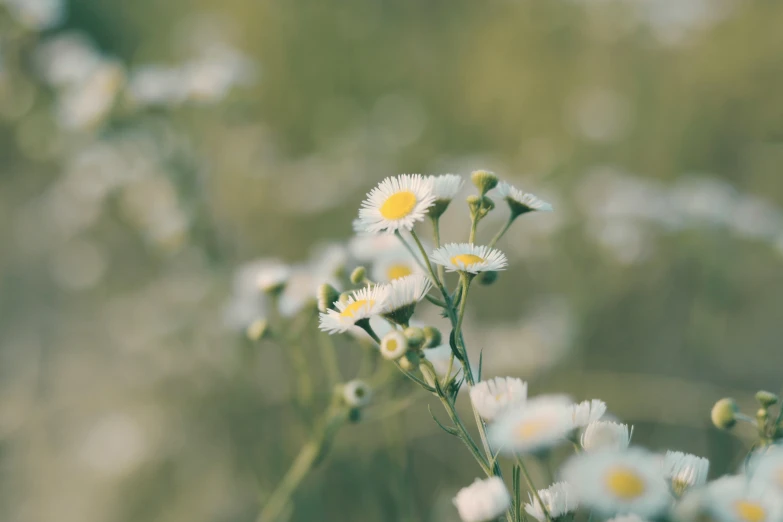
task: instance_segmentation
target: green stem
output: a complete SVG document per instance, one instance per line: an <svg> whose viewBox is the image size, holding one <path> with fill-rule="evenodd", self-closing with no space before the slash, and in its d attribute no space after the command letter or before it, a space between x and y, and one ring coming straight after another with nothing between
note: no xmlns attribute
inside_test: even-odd
<svg viewBox="0 0 783 522"><path fill-rule="evenodd" d="M413 249L408 243L402 236L398 229L395 234L408 252L412 256L416 262L423 270L427 270L424 265L421 259L416 254ZM423 256L423 260L426 260L429 268L429 262L426 253L421 246L420 250ZM413 231L410 232L413 234Z"/></svg>
<svg viewBox="0 0 783 522"><path fill-rule="evenodd" d="M436 274L434 270L424 247L415 231L411 230L411 234L418 248L422 255L422 257L431 278L436 284L444 297L448 306L450 302L448 297L448 293L443 285L443 284Z"/></svg>
<svg viewBox="0 0 783 522"><path fill-rule="evenodd" d="M466 378L471 386L475 384L469 362L467 351L462 334L462 326L466 309L466 306L470 284L470 280L471 276L464 272L460 272L460 281L462 290L461 295L455 328L455 341L460 351L466 366Z"/></svg>
<svg viewBox="0 0 783 522"><path fill-rule="evenodd" d="M436 249L441 247L441 242L440 237L439 222L439 218L431 218L432 223L433 227L433 233L434 245ZM437 265L437 274L439 279L445 287L445 268L441 265Z"/></svg>
<svg viewBox="0 0 783 522"><path fill-rule="evenodd" d="M446 303L436 298L429 295L425 295L425 297L428 301L437 306L441 308L446 308Z"/></svg>
<svg viewBox="0 0 783 522"><path fill-rule="evenodd" d="M517 216L512 214L509 218L505 224L492 239L488 245L492 249L497 243L505 234L515 220Z"/></svg>
<svg viewBox="0 0 783 522"><path fill-rule="evenodd" d="M474 244L479 220L476 216L472 216L471 219L471 227L469 237L469 242L470 244Z"/></svg>
<svg viewBox="0 0 783 522"><path fill-rule="evenodd" d="M550 516L546 506L542 500L538 491L538 490L533 483L532 479L521 457L517 456L517 462L525 478L529 488L540 505L543 512L546 520L549 522L552 520Z"/></svg>
<svg viewBox="0 0 783 522"><path fill-rule="evenodd" d="M316 437L302 447L299 454L277 487L269 497L257 517L257 522L274 522L278 521L288 505L290 498L302 481L316 465L326 446L331 440L342 425L347 419L347 413L343 409L336 412L327 412L325 426Z"/></svg>

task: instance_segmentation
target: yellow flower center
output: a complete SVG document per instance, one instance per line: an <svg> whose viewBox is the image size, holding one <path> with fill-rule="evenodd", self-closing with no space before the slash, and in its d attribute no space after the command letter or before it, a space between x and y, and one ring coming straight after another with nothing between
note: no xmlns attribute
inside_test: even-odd
<svg viewBox="0 0 783 522"><path fill-rule="evenodd" d="M451 263L459 267L460 266L468 267L472 265L485 262L484 258L471 254L459 254L451 258Z"/></svg>
<svg viewBox="0 0 783 522"><path fill-rule="evenodd" d="M340 315L344 317L354 318L359 311L366 307L369 308L375 303L371 300L358 300L346 306L346 308L342 311Z"/></svg>
<svg viewBox="0 0 783 522"><path fill-rule="evenodd" d="M537 419L530 419L524 421L517 426L516 433L522 439L526 439L534 437L538 435L550 426L550 423L548 419L543 419L539 418Z"/></svg>
<svg viewBox="0 0 783 522"><path fill-rule="evenodd" d="M735 503L735 509L737 514L740 519L746 522L763 522L766 517L766 513L763 507L758 504L758 503L745 500L740 500Z"/></svg>
<svg viewBox="0 0 783 522"><path fill-rule="evenodd" d="M387 277L389 280L393 280L401 278L412 274L413 273L411 269L408 265L402 264L396 264L391 266L387 270Z"/></svg>
<svg viewBox="0 0 783 522"><path fill-rule="evenodd" d="M401 191L390 196L383 204L380 209L381 215L386 219L395 220L405 218L415 208L417 201L415 194L409 191Z"/></svg>
<svg viewBox="0 0 783 522"><path fill-rule="evenodd" d="M646 487L644 480L634 470L624 467L617 467L610 470L605 478L606 485L611 493L624 500L632 500L644 494Z"/></svg>
<svg viewBox="0 0 783 522"><path fill-rule="evenodd" d="M391 352L393 352L392 353L396 351L398 347L398 343L396 339L390 339L386 341L385 345L386 351Z"/></svg>

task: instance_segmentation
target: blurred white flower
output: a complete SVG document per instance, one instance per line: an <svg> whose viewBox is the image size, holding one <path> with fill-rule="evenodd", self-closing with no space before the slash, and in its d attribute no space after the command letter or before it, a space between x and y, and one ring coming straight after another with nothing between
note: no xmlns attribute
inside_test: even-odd
<svg viewBox="0 0 783 522"><path fill-rule="evenodd" d="M673 491L680 496L688 489L704 485L707 481L707 477L709 469L709 460L701 457L676 451L667 451L664 458L664 473L667 479L671 482Z"/></svg>
<svg viewBox="0 0 783 522"><path fill-rule="evenodd" d="M463 522L487 522L497 518L507 511L511 506L511 498L502 479L498 477L491 477L483 480L476 479L473 484L460 490L453 501Z"/></svg>
<svg viewBox="0 0 783 522"><path fill-rule="evenodd" d="M363 407L369 404L372 396L372 389L366 382L357 379L347 382L343 387L343 391L342 395L344 400L347 405L353 408Z"/></svg>
<svg viewBox="0 0 783 522"><path fill-rule="evenodd" d="M592 421L586 427L581 437L581 445L587 451L592 451L609 449L618 451L625 449L629 446L633 431L633 427L627 425L609 421Z"/></svg>
<svg viewBox="0 0 783 522"><path fill-rule="evenodd" d="M540 396L530 400L523 404L509 409L499 415L489 429L488 436L495 450L503 454L513 455L537 452L554 446L564 441L573 428L572 418L569 406L570 402L565 396Z"/></svg>
<svg viewBox="0 0 783 522"><path fill-rule="evenodd" d="M85 34L74 32L67 32L55 35L41 42L36 49L34 57L34 62L38 72L46 82L57 87L63 87L79 83L87 79L92 72L101 64L104 59Z"/></svg>
<svg viewBox="0 0 783 522"><path fill-rule="evenodd" d="M13 17L21 24L32 30L41 31L52 28L60 24L64 21L66 13L66 7L65 0L1 0L0 3L4 3Z"/></svg>
<svg viewBox="0 0 783 522"><path fill-rule="evenodd" d="M713 518L723 522L772 522L780 520L783 515L783 498L774 487L763 481L751 481L748 477L741 475L735 476L725 476L708 484L703 498L702 505Z"/></svg>
<svg viewBox="0 0 783 522"><path fill-rule="evenodd" d="M122 87L125 77L124 70L120 64L106 61L102 63L82 81L68 87L62 94L58 101L57 115L59 124L64 128L70 130L81 130L93 127L100 123L112 108L117 95Z"/></svg>
<svg viewBox="0 0 783 522"><path fill-rule="evenodd" d="M423 274L424 272L414 257L404 248L400 247L380 254L373 260L371 274L374 281L381 283L389 282L397 279L415 274Z"/></svg>
<svg viewBox="0 0 783 522"><path fill-rule="evenodd" d="M470 398L476 410L486 421L491 421L508 408L519 406L526 401L528 384L520 379L509 377L499 377L476 383L470 390Z"/></svg>
<svg viewBox="0 0 783 522"><path fill-rule="evenodd" d="M598 399L594 399L589 401L584 401L578 404L574 404L571 408L573 426L576 428L582 428L586 426L590 423L599 420L606 412L607 408L606 403Z"/></svg>
<svg viewBox="0 0 783 522"><path fill-rule="evenodd" d="M575 488L570 484L566 482L558 482L546 489L538 490L538 495L543 503L547 513L552 520L556 520L565 515L572 513L577 510L579 506L578 497ZM530 502L525 504L525 511L540 522L546 522L546 515L542 507L537 498L533 495L529 494Z"/></svg>

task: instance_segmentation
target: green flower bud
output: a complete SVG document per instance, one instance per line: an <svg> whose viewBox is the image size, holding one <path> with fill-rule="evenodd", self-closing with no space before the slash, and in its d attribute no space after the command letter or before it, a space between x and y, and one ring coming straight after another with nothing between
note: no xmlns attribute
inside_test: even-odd
<svg viewBox="0 0 783 522"><path fill-rule="evenodd" d="M496 271L486 271L488 272L483 272L479 275L478 280L479 283L486 286L493 284L497 279L500 273Z"/></svg>
<svg viewBox="0 0 783 522"><path fill-rule="evenodd" d="M366 270L364 266L359 266L352 271L350 278L351 283L356 284L360 284L364 282L366 275Z"/></svg>
<svg viewBox="0 0 783 522"><path fill-rule="evenodd" d="M414 350L422 347L425 341L425 336L424 332L421 328L415 327L409 327L403 332L408 340L409 347Z"/></svg>
<svg viewBox="0 0 783 522"><path fill-rule="evenodd" d="M471 216L473 216L477 214L481 206L482 198L477 195L469 195L466 200L468 204Z"/></svg>
<svg viewBox="0 0 783 522"><path fill-rule="evenodd" d="M738 412L738 408L735 402L732 398L723 398L714 405L711 412L711 418L714 425L720 429L728 429L732 427L736 424L736 415Z"/></svg>
<svg viewBox="0 0 783 522"><path fill-rule="evenodd" d="M490 197L484 196L481 200L481 206L479 210L479 217L483 218L491 211L495 208L495 203Z"/></svg>
<svg viewBox="0 0 783 522"><path fill-rule="evenodd" d="M765 408L768 408L778 403L779 397L775 394L771 392L765 391L760 391L755 394L756 399L761 406Z"/></svg>
<svg viewBox="0 0 783 522"><path fill-rule="evenodd" d="M361 420L362 416L362 412L360 408L350 408L348 418L351 423L359 423Z"/></svg>
<svg viewBox="0 0 783 522"><path fill-rule="evenodd" d="M246 332L247 337L252 341L257 341L262 339L268 334L269 330L269 325L267 319L258 319L254 321L247 327Z"/></svg>
<svg viewBox="0 0 783 522"><path fill-rule="evenodd" d="M498 182L498 177L492 172L484 170L477 170L471 173L471 179L473 183L479 190L482 196L497 186Z"/></svg>
<svg viewBox="0 0 783 522"><path fill-rule="evenodd" d="M441 345L442 341L442 334L437 328L430 326L423 328L423 330L425 341L424 348L433 348Z"/></svg>
<svg viewBox="0 0 783 522"><path fill-rule="evenodd" d="M332 285L325 283L319 287L317 295L317 302L319 312L325 312L330 309L336 309L333 304L341 298L340 294Z"/></svg>

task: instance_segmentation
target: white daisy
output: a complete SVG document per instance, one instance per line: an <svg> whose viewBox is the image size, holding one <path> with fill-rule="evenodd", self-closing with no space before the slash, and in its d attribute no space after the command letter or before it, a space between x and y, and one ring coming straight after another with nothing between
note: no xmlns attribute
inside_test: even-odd
<svg viewBox="0 0 783 522"><path fill-rule="evenodd" d="M360 225L364 231L372 233L384 232L394 232L401 229L406 230L411 230L417 221L422 220L426 215L426 210L436 201L433 192L433 181L418 174L404 174L394 177L389 177L384 180L368 194L359 212Z"/></svg>
<svg viewBox="0 0 783 522"><path fill-rule="evenodd" d="M702 506L713 518L723 522L778 522L783 515L783 500L775 488L765 483L754 481L749 481L747 477L740 475L736 476L727 476L710 483L705 491Z"/></svg>
<svg viewBox="0 0 783 522"><path fill-rule="evenodd" d="M501 251L484 246L478 246L468 243L456 244L452 243L435 250L430 257L433 263L444 266L448 271L458 271L476 274L482 272L503 270L507 265L507 258Z"/></svg>
<svg viewBox="0 0 783 522"><path fill-rule="evenodd" d="M779 493L783 496L783 449L779 446L771 446L764 451L755 453L749 464L749 474L752 474L753 482L760 482L768 484L776 488Z"/></svg>
<svg viewBox="0 0 783 522"><path fill-rule="evenodd" d="M292 273L290 267L283 263L278 261L272 261L270 265L259 270L256 280L258 286L263 292L273 293L281 290Z"/></svg>
<svg viewBox="0 0 783 522"><path fill-rule="evenodd" d="M533 211L552 211L553 208L551 204L540 199L532 194L524 192L505 182L501 182L497 187L498 192L507 202L513 214L518 215Z"/></svg>
<svg viewBox="0 0 783 522"><path fill-rule="evenodd" d="M423 270L415 258L405 249L396 249L377 256L373 263L371 275L373 280L380 283L385 283L411 275L418 274L423 274Z"/></svg>
<svg viewBox="0 0 783 522"><path fill-rule="evenodd" d="M407 326L414 311L416 304L424 298L431 288L432 284L429 278L422 274L415 274L393 280L390 284L383 285L387 290L387 297L382 312L384 317L398 324Z"/></svg>
<svg viewBox="0 0 783 522"><path fill-rule="evenodd" d="M584 453L573 457L563 466L563 477L575 487L584 506L593 509L603 516L631 513L644 517L654 517L664 512L670 506L671 498L668 487L661 473L659 460L657 456L641 449L631 449L623 451L604 451L592 453Z"/></svg>
<svg viewBox="0 0 783 522"><path fill-rule="evenodd" d="M499 452L512 455L535 452L552 447L563 441L572 430L572 425L569 407L569 400L563 396L541 396L527 401L523 405L509 409L501 414L490 427L488 435L493 446Z"/></svg>
<svg viewBox="0 0 783 522"><path fill-rule="evenodd" d="M408 346L408 341L404 334L397 330L392 330L382 338L380 347L381 355L388 360L396 360L403 356L407 352Z"/></svg>
<svg viewBox="0 0 783 522"><path fill-rule="evenodd" d="M687 489L696 486L703 486L706 482L709 469L709 460L704 458L693 455L675 451L667 451L664 458L664 473L666 478L671 481L672 490L680 497Z"/></svg>
<svg viewBox="0 0 783 522"><path fill-rule="evenodd" d="M584 401L578 404L572 405L572 417L574 427L579 428L586 427L589 423L597 421L606 413L607 407L603 401L596 399L589 401Z"/></svg>
<svg viewBox="0 0 783 522"><path fill-rule="evenodd" d="M545 489L539 490L538 493L548 513L552 519L557 519L562 516L573 512L577 510L579 506L578 497L575 488L570 484L566 482L558 482ZM546 516L541 505L536 497L529 494L530 502L525 505L525 511L540 522L545 522Z"/></svg>
<svg viewBox="0 0 783 522"><path fill-rule="evenodd" d="M523 404L527 398L528 384L520 379L508 377L504 378L499 377L478 383L470 389L470 398L476 410L485 420L490 421L507 408Z"/></svg>
<svg viewBox="0 0 783 522"><path fill-rule="evenodd" d="M484 480L476 479L473 484L460 490L453 501L463 522L486 522L497 518L507 511L511 506L511 498L502 479L498 477L491 477Z"/></svg>
<svg viewBox="0 0 783 522"><path fill-rule="evenodd" d="M375 286L373 287L366 287L353 292L346 302L339 301L335 303L337 310L328 310L320 315L320 329L331 334L345 332L361 320L366 319L378 314L383 310L388 294L388 289L384 286Z"/></svg>
<svg viewBox="0 0 783 522"><path fill-rule="evenodd" d="M616 450L621 450L625 449L629 446L633 431L633 427L627 425L609 421L593 421L587 425L581 437L581 445L587 451L592 451L609 449Z"/></svg>
<svg viewBox="0 0 783 522"><path fill-rule="evenodd" d="M460 175L452 174L442 174L444 175L428 176L433 182L433 192L437 200L450 200L454 198L461 189L464 183L463 179Z"/></svg>
<svg viewBox="0 0 783 522"><path fill-rule="evenodd" d="M309 304L315 303L317 299L318 289L322 283L328 282L339 289L337 280L327 280L314 274L311 268L307 266L299 266L292 269L280 296L278 304L281 315L285 317L292 317L297 314Z"/></svg>
<svg viewBox="0 0 783 522"><path fill-rule="evenodd" d="M358 408L366 406L370 402L372 393L371 387L364 381L356 379L348 382L344 384L342 392L343 399L347 405L353 408Z"/></svg>

